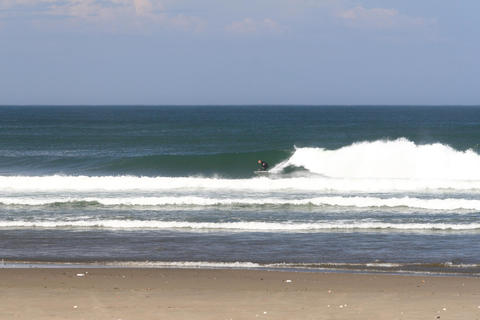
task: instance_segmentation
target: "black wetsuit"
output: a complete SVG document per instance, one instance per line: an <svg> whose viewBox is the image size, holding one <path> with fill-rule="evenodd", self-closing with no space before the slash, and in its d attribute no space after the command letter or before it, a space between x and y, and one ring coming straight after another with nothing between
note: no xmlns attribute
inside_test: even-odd
<svg viewBox="0 0 480 320"><path fill-rule="evenodd" d="M261 170L265 171L267 170L269 165L268 164L267 162L263 161L261 161L260 166L261 166Z"/></svg>

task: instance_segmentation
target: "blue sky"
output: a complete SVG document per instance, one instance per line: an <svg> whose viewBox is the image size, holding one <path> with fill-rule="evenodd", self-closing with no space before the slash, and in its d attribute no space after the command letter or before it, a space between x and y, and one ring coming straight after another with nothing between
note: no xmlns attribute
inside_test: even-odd
<svg viewBox="0 0 480 320"><path fill-rule="evenodd" d="M443 104L480 104L480 18L480 1L408 0L399 1L381 0L258 0L254 1L178 0L0 0L0 104Z"/></svg>

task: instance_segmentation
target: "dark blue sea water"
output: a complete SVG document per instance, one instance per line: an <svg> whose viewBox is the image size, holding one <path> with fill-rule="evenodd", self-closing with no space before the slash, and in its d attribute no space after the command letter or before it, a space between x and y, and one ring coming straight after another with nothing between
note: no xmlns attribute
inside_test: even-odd
<svg viewBox="0 0 480 320"><path fill-rule="evenodd" d="M398 271L422 271L480 273L480 107L299 106L4 106L0 108L0 259L12 261L89 262L167 265L261 267ZM258 158L271 164L267 173L256 174Z"/></svg>

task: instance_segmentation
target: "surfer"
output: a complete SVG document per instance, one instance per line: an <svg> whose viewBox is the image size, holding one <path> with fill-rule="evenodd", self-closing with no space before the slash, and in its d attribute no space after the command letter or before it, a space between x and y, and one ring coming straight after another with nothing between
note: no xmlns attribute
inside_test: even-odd
<svg viewBox="0 0 480 320"><path fill-rule="evenodd" d="M260 166L260 170L265 171L267 170L269 165L268 164L268 163L262 160L258 160L257 162Z"/></svg>

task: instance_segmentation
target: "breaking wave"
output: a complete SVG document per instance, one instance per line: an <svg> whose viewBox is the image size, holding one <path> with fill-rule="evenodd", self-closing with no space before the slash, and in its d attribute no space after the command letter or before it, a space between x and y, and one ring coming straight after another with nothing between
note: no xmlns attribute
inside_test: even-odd
<svg viewBox="0 0 480 320"><path fill-rule="evenodd" d="M418 145L404 138L393 140L381 140L370 142L360 142L334 150L327 150L323 148L298 148L290 158L273 168L273 172L280 172L289 166L302 167L313 173L321 174L329 177L358 179L359 178L402 179L417 180L424 179L447 180L480 180L480 155L470 149L465 151L459 151L440 143Z"/></svg>
<svg viewBox="0 0 480 320"><path fill-rule="evenodd" d="M372 142L360 142L334 150L327 150L323 148L297 148L290 157L272 168L269 173L261 177L239 178L235 179L218 176L145 176L123 175L116 176L56 175L34 176L0 176L0 189L7 192L30 191L34 192L53 191L75 191L86 192L99 190L106 191L125 191L134 190L139 191L178 190L234 190L269 191L295 190L327 192L331 191L346 192L377 192L451 190L473 190L480 191L480 155L472 150L460 151L439 143L424 145L418 145L406 139L402 138L395 140L380 140ZM252 173L255 168L253 164Z"/></svg>

